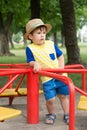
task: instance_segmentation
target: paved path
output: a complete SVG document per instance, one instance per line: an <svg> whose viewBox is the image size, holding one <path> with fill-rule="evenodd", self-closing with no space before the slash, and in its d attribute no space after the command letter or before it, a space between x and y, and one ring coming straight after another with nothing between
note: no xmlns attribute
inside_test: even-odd
<svg viewBox="0 0 87 130"><path fill-rule="evenodd" d="M0 130L17 130L15 129L20 130L67 130L69 129L68 125L66 125L63 121L63 112L60 105L59 100L56 100L55 104L56 106L56 111L57 117L56 121L54 125L46 125L44 122L44 117L47 112L45 104L45 102L43 94L41 94L39 98L41 100L39 101L40 103L39 107L40 111L40 119L39 124L28 124L26 118L26 97L18 97L14 99L13 103L14 104L10 107L22 110L22 114L20 116L3 121L5 122L0 122ZM75 120L76 118L75 125L75 130L87 130L87 111L77 110L77 106L80 94L76 94L76 105ZM9 107L8 104L8 99L6 98L0 98L0 105L3 106Z"/></svg>

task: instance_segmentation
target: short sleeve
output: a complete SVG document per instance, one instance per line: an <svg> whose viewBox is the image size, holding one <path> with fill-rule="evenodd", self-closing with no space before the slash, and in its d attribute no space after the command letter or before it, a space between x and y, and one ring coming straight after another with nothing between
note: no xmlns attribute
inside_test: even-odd
<svg viewBox="0 0 87 130"><path fill-rule="evenodd" d="M26 61L28 62L35 61L33 54L29 47L26 47Z"/></svg>
<svg viewBox="0 0 87 130"><path fill-rule="evenodd" d="M64 53L58 48L56 44L54 44L55 49L56 53L56 56L59 57Z"/></svg>

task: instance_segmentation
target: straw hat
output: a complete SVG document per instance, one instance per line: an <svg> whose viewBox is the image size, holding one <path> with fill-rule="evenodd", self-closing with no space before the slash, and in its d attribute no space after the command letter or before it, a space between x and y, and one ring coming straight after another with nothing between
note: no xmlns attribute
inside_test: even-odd
<svg viewBox="0 0 87 130"><path fill-rule="evenodd" d="M49 24L44 24L42 20L40 19L33 19L29 21L26 25L26 32L24 36L26 40L27 38L28 40L28 35L35 29L40 26L45 26L47 29L47 33L51 30L52 26Z"/></svg>

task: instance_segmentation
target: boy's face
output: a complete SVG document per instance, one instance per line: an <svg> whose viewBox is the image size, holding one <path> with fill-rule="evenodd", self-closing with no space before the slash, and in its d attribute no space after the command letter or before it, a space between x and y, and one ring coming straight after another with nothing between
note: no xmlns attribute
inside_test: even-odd
<svg viewBox="0 0 87 130"><path fill-rule="evenodd" d="M29 39L31 39L32 40L34 44L41 45L44 43L46 36L46 28L44 27L40 27L36 28L30 35L29 33Z"/></svg>

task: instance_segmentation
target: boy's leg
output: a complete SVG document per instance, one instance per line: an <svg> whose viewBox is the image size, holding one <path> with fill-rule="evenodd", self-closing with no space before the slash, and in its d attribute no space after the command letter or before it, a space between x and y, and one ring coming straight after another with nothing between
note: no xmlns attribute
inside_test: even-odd
<svg viewBox="0 0 87 130"><path fill-rule="evenodd" d="M55 97L49 100L46 100L46 104L49 115L50 114L54 113L55 109L55 104L54 106L55 98Z"/></svg>
<svg viewBox="0 0 87 130"><path fill-rule="evenodd" d="M58 95L58 96L60 100L61 105L64 112L64 122L68 124L69 124L69 100L68 96L62 95Z"/></svg>
<svg viewBox="0 0 87 130"><path fill-rule="evenodd" d="M46 118L45 123L48 124L53 124L55 122L56 116L55 112L55 108L54 101L55 103L55 98L53 98L51 99L46 101L46 103L47 109L49 114L46 114Z"/></svg>
<svg viewBox="0 0 87 130"><path fill-rule="evenodd" d="M64 114L70 113L69 112L69 100L68 96L62 95L58 95L58 96L60 100L61 105L64 112Z"/></svg>
<svg viewBox="0 0 87 130"><path fill-rule="evenodd" d="M55 84L53 79L49 81L44 83L43 86L44 94L46 101L46 105L48 112L48 114L46 114L46 118L45 123L48 124L53 124L54 123L56 118L55 111L55 105L54 104L56 95Z"/></svg>
<svg viewBox="0 0 87 130"><path fill-rule="evenodd" d="M69 121L69 90L67 85L60 81L56 80L55 82L56 84L56 88L57 96L59 97L62 108L64 112L64 120L68 125Z"/></svg>

